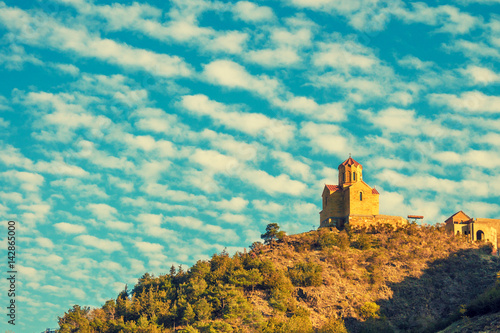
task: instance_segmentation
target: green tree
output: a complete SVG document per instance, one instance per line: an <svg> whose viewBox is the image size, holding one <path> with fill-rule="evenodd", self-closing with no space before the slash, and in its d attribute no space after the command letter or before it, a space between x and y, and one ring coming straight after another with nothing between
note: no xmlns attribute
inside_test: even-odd
<svg viewBox="0 0 500 333"><path fill-rule="evenodd" d="M274 241L278 240L278 241L283 239L286 235L285 231L280 231L280 226L276 223L271 223L267 225L265 234L261 234L261 239L263 239L266 245L267 244L271 243Z"/></svg>
<svg viewBox="0 0 500 333"><path fill-rule="evenodd" d="M71 333L75 332L90 333L90 323L88 317L90 311L90 307L83 307L83 308L78 305L74 305L72 309L68 310L62 318L60 316L58 323L60 328L59 332L64 333Z"/></svg>
<svg viewBox="0 0 500 333"><path fill-rule="evenodd" d="M212 307L208 301L207 302L206 298L203 298L199 300L194 304L194 311L196 315L198 321L205 321L211 319L212 313Z"/></svg>
<svg viewBox="0 0 500 333"><path fill-rule="evenodd" d="M182 322L187 325L192 324L194 321L195 317L195 313L190 303L187 303L187 304L184 310L183 315Z"/></svg>

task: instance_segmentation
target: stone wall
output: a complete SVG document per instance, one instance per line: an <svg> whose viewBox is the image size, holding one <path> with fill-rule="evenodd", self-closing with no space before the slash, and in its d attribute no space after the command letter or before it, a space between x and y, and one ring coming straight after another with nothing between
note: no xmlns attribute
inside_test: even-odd
<svg viewBox="0 0 500 333"><path fill-rule="evenodd" d="M349 197L345 199L349 204L345 215L378 215L379 211L379 194L375 194L372 192L372 188L367 185L363 182L359 182L350 186L346 191L346 196ZM362 193L362 200L360 200L360 193Z"/></svg>
<svg viewBox="0 0 500 333"><path fill-rule="evenodd" d="M347 222L352 227L360 227L381 224L379 225L389 224L393 226L393 227L400 226L407 224L408 220L404 218L399 216L381 215L350 215Z"/></svg>
<svg viewBox="0 0 500 333"><path fill-rule="evenodd" d="M322 223L328 218L334 217L337 218L342 218L346 216L344 209L344 198L342 193L343 192L339 190L331 194L327 193L323 194L326 196L326 205L320 213L320 222ZM325 200L325 198L322 199Z"/></svg>
<svg viewBox="0 0 500 333"><path fill-rule="evenodd" d="M498 250L498 245L499 241L497 236L500 235L500 219L495 219L477 218L473 220L472 228L471 232L472 240L481 240L492 243L496 252L497 248ZM482 232L481 239L478 238L478 233Z"/></svg>
<svg viewBox="0 0 500 333"><path fill-rule="evenodd" d="M395 227L404 225L408 223L407 219L399 216L381 215L351 215L346 217L340 218L329 218L321 222L320 227L336 227L342 230L347 222L351 227L365 227L373 225L382 225L389 224Z"/></svg>
<svg viewBox="0 0 500 333"><path fill-rule="evenodd" d="M455 223L451 222L447 223L444 229L455 235L466 235L469 239L474 241L479 240L492 243L495 253L497 250L500 242L499 238L500 234L500 219L473 218L467 221Z"/></svg>

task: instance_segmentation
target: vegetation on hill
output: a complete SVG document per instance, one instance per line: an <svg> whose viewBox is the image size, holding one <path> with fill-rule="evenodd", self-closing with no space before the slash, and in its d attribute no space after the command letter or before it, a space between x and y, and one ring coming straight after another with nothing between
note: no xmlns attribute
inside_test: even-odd
<svg viewBox="0 0 500 333"><path fill-rule="evenodd" d="M491 247L483 243L472 243L463 238L446 234L443 227L408 225L394 230L389 226L358 230L322 229L288 237L274 224L269 225L262 237L266 244L253 243L250 252L237 253L231 257L225 252L214 254L209 261L199 261L186 272L172 267L170 274L154 277L146 272L130 292L126 287L115 299L108 301L99 309L75 306L59 318L60 332L294 332L389 332L394 331L417 332L433 332L477 310L481 313L498 310L498 305L487 307L500 293L495 284L496 274L500 269L500 262L497 257L489 255ZM485 301L469 302L483 293Z"/></svg>

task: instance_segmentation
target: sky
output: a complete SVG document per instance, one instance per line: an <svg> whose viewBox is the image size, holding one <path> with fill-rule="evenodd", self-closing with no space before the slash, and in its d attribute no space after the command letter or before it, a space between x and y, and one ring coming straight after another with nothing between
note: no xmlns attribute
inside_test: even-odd
<svg viewBox="0 0 500 333"><path fill-rule="evenodd" d="M7 220L17 221L17 326L8 326L2 310L0 328L21 332L39 332L48 327L57 328L57 318L75 304L99 307L147 272L156 275L168 273L171 265L187 267L225 249L232 254L259 240L267 224L277 222L289 235L318 228L323 184L337 184L337 166L351 155L363 166L364 181L380 192L380 214L393 215L424 214L424 223L439 223L460 209L474 217L500 217L500 0L470 0L411 2L393 0L288 0L264 1L170 0L132 1L52 0L28 1L0 0L0 192L1 246L7 249ZM1 279L2 300L6 300L7 280Z"/></svg>

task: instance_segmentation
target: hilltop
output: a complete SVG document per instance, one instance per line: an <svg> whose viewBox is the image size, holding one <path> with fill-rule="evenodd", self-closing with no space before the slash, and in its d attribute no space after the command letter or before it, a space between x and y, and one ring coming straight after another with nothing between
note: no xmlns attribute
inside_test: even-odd
<svg viewBox="0 0 500 333"><path fill-rule="evenodd" d="M282 232L276 240L267 239L268 244L253 243L249 252L238 253L231 257L226 253L214 254L209 261L199 261L186 272L172 268L170 274L155 277L145 273L131 291L123 290L115 300L109 300L101 309L91 309L76 305L60 318L61 332L213 332L435 332L461 318L478 321L478 315L499 310L495 308L484 309L485 302L472 302L491 287L495 291L496 274L500 269L500 260L491 254L491 246L482 242L468 242L465 238L450 235L440 226L419 226L411 224L394 230L390 227L373 227L369 229L343 230L325 228L297 235L285 236ZM446 332L460 332L458 328L449 327Z"/></svg>

